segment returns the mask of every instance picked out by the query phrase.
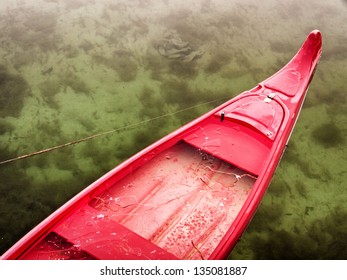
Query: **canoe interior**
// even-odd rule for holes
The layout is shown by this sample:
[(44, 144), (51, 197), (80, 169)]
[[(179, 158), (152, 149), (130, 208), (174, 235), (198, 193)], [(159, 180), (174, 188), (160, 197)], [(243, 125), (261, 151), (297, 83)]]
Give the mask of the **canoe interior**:
[(227, 232), (251, 190), (256, 178), (252, 175), (183, 141), (181, 141), (166, 150), (156, 155), (146, 163), (116, 182), (107, 187), (100, 193), (92, 195), (84, 204), (79, 206), (64, 219), (53, 227), (50, 232), (22, 257), (25, 259), (113, 259), (117, 255), (123, 258), (156, 259), (170, 258), (187, 259), (207, 259)]

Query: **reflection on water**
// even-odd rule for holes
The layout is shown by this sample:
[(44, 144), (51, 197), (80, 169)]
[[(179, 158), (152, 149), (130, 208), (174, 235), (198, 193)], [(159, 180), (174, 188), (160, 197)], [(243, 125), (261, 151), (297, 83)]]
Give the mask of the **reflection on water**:
[[(0, 9), (0, 161), (85, 137), (97, 133), (129, 125), (197, 104), (236, 94), (250, 88), (283, 66), (292, 56), (312, 29), (321, 29), (324, 38), (323, 55), (301, 115), (283, 160), (258, 212), (238, 245), (230, 258), (291, 258), (295, 259), (346, 258), (346, 204), (347, 196), (345, 191), (346, 97), (345, 79), (347, 55), (347, 38), (343, 26), (347, 19), (347, 6), (344, 0), (324, 1), (262, 1), (262, 5), (253, 0), (185, 1), (112, 1), (25, 0), (19, 1), (3, 1)], [(216, 105), (219, 101), (151, 122), (141, 127), (125, 130), (42, 155), (0, 166), (0, 252), (4, 251), (35, 225), (69, 198), (121, 161), (158, 138)]]

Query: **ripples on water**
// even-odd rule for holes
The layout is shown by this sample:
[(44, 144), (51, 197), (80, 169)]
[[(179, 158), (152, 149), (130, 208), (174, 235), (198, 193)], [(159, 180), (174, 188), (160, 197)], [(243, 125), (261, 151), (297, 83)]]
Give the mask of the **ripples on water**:
[[(347, 218), (345, 180), (346, 155), (346, 94), (347, 36), (343, 27), (347, 19), (347, 1), (293, 1), (289, 3), (271, 0), (263, 1), (261, 7), (257, 1), (150, 1), (94, 1), (43, 0), (39, 1), (2, 1), (0, 12), (0, 161), (28, 153), (173, 112), (196, 104), (234, 95), (251, 88), (283, 66), (292, 56), (312, 29), (321, 29), (324, 38), (323, 55), (288, 149), (260, 208), (246, 232), (230, 257), (258, 259), (332, 259), (347, 258), (346, 252)], [(220, 103), (219, 101), (168, 117), (159, 119), (144, 126), (122, 131), (42, 155), (0, 166), (0, 253), (4, 251), (35, 225), (68, 199), (111, 168), (148, 144)], [(179, 53), (164, 43), (168, 41), (180, 45)]]

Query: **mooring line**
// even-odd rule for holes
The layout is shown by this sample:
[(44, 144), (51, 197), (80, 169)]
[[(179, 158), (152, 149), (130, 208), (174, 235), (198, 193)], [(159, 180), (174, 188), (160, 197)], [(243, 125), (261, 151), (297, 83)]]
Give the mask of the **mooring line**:
[(136, 127), (162, 118), (175, 115), (182, 112), (190, 110), (194, 108), (212, 103), (226, 99), (231, 97), (225, 97), (219, 98), (214, 100), (202, 103), (192, 106), (173, 112), (167, 113), (163, 115), (159, 116), (146, 120), (141, 121), (137, 123), (125, 126), (108, 131), (99, 133), (92, 135), (76, 140), (55, 146), (38, 151), (27, 154), (13, 158), (5, 160), (0, 162), (0, 165), (13, 162), (19, 160), (24, 159), (45, 153), (49, 152), (69, 146), (84, 142), (91, 139), (110, 134), (120, 131)]

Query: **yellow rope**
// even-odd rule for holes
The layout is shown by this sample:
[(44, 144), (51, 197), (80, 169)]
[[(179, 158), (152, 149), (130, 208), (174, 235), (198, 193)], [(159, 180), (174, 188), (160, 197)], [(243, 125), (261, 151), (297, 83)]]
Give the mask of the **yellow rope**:
[(109, 134), (123, 130), (136, 127), (144, 124), (150, 122), (154, 121), (161, 118), (175, 115), (184, 111), (190, 110), (197, 107), (205, 105), (225, 99), (227, 99), (227, 97), (222, 97), (224, 98), (215, 99), (215, 100), (202, 103), (189, 107), (180, 110), (175, 112), (169, 113), (149, 119), (133, 124), (125, 126), (108, 131), (99, 133), (76, 140), (66, 143), (55, 146), (38, 151), (27, 154), (13, 158), (5, 160), (0, 162), (0, 165), (13, 162), (19, 160), (28, 158), (34, 156), (49, 152), (55, 150), (62, 148), (80, 143), (88, 140)]

